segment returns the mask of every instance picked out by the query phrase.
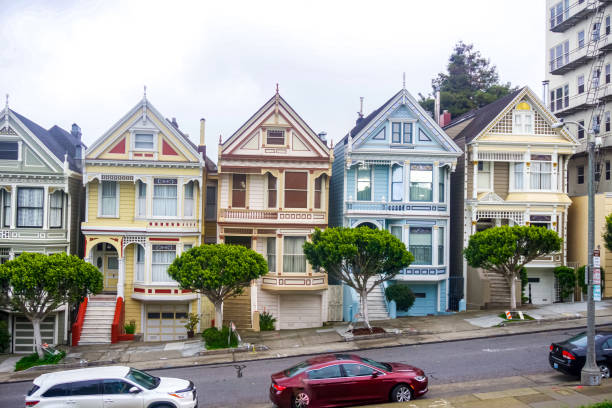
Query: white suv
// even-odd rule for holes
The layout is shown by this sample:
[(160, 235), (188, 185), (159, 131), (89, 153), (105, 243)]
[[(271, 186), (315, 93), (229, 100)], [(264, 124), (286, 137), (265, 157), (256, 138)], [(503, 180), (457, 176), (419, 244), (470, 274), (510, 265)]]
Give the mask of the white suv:
[(195, 386), (193, 382), (181, 379), (164, 377), (156, 377), (133, 368), (122, 366), (87, 368), (44, 374), (36, 378), (33, 382), (33, 387), (28, 393), (25, 399), (25, 407), (48, 408), (57, 408), (62, 407), (81, 408), (194, 408), (198, 406)]

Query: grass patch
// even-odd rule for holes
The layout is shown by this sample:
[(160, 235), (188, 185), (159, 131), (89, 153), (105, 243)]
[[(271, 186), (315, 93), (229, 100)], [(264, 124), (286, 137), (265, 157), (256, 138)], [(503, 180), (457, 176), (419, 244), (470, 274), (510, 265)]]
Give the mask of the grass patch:
[(596, 403), (588, 405), (584, 405), (579, 408), (612, 408), (612, 402), (607, 400), (605, 401)]
[(60, 362), (64, 358), (66, 353), (64, 351), (60, 351), (60, 353), (53, 355), (45, 355), (44, 359), (39, 359), (37, 353), (32, 354), (24, 357), (17, 361), (15, 367), (15, 371), (21, 371), (34, 366), (56, 364)]
[(535, 320), (534, 318), (523, 312), (524, 320), (521, 320), (518, 316), (514, 317), (513, 318), (512, 320), (508, 320), (506, 317), (506, 314), (502, 312), (497, 316), (504, 319), (504, 322), (518, 322), (530, 320)]
[(205, 330), (202, 334), (203, 340), (204, 338), (206, 348), (209, 350), (227, 348), (233, 348), (238, 346), (238, 339), (236, 333), (232, 331), (230, 337), (230, 332), (228, 327), (223, 327), (221, 331), (216, 328), (209, 328)]

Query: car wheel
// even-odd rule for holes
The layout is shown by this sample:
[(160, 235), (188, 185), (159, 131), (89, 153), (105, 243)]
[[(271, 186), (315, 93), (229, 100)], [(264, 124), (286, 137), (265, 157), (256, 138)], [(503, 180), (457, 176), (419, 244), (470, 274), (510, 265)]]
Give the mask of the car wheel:
[(611, 375), (610, 369), (608, 365), (604, 363), (599, 363), (598, 366), (600, 370), (602, 378), (610, 378), (610, 373)]
[(391, 395), (391, 402), (406, 402), (412, 400), (412, 391), (409, 385), (404, 384), (400, 384), (393, 388)]
[(292, 400), (292, 407), (295, 408), (307, 408), (310, 404), (311, 400), (310, 397), (306, 391), (302, 390), (298, 390), (295, 394)]

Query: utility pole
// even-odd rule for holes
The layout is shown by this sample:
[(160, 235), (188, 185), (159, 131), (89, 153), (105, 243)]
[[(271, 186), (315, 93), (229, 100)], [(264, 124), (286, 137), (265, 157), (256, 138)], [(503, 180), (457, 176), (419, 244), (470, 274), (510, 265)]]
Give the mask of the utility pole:
[(593, 129), (586, 129), (580, 123), (573, 121), (553, 123), (553, 128), (562, 128), (566, 123), (571, 123), (576, 125), (587, 133), (588, 174), (588, 263), (587, 267), (588, 285), (587, 316), (587, 350), (586, 361), (581, 373), (581, 385), (593, 386), (601, 384), (601, 373), (596, 363), (595, 346), (595, 312), (593, 287), (594, 247), (594, 187), (595, 167), (594, 158), (595, 142)]

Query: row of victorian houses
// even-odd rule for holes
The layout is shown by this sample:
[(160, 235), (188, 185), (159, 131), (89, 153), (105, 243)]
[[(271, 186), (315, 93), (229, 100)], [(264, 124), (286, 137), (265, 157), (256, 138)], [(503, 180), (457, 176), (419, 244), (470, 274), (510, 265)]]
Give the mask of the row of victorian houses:
[[(315, 228), (367, 226), (387, 230), (404, 242), (416, 260), (395, 278), (412, 289), (417, 301), (405, 315), (426, 315), (509, 303), (509, 285), (499, 276), (466, 265), (461, 252), (472, 233), (496, 225), (541, 225), (567, 237), (568, 189), (567, 167), (577, 144), (571, 133), (550, 127), (557, 120), (531, 90), (524, 87), (487, 106), (451, 120), (447, 113), (433, 119), (404, 88), (367, 116), (360, 114), (354, 127), (333, 146), (322, 132), (317, 134), (277, 92), (226, 140), (219, 140), (217, 166), (207, 156), (205, 121), (201, 120), (198, 144), (181, 131), (175, 119), (168, 120), (145, 97), (86, 149), (77, 124), (69, 132), (55, 126), (47, 130), (7, 107), (0, 118), (0, 258), (3, 262), (25, 251), (48, 253), (63, 252), (75, 253), (97, 267), (104, 275), (104, 293), (79, 306), (85, 319), (72, 343), (107, 343), (118, 339), (111, 327), (117, 313), (148, 341), (164, 341), (185, 338), (184, 322), (190, 312), (201, 316), (200, 330), (213, 324), (214, 311), (208, 299), (178, 287), (167, 275), (167, 268), (176, 256), (194, 246), (212, 242), (245, 245), (265, 256), (270, 273), (254, 282), (243, 294), (225, 302), (223, 319), (235, 322), (239, 328), (257, 329), (258, 315), (265, 311), (277, 317), (276, 329), (319, 327), (326, 321), (350, 320), (357, 313), (358, 294), (309, 266), (301, 248)], [(528, 271), (532, 303), (551, 303), (558, 299), (552, 268), (567, 263), (565, 246), (561, 252), (531, 263)], [(43, 323), (43, 340), (51, 344), (67, 343), (78, 306), (60, 308)], [(31, 352), (33, 340), (30, 322), (18, 314), (4, 311), (0, 317), (9, 321), (13, 352)], [(373, 291), (369, 298), (370, 319), (390, 318), (382, 287)]]

